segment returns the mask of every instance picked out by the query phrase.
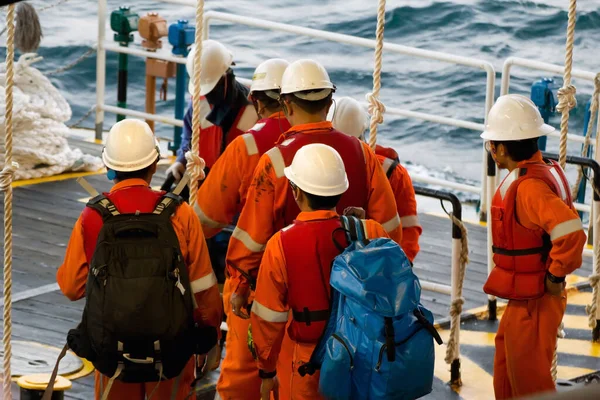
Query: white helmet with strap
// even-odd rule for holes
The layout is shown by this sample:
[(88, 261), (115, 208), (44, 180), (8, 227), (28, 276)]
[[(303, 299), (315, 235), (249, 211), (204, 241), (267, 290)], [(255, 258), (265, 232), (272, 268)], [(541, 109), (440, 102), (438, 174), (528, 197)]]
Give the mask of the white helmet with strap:
[(115, 171), (124, 172), (129, 172), (141, 170), (151, 165), (159, 159), (160, 155), (159, 144), (150, 128), (146, 122), (135, 119), (126, 119), (114, 124), (107, 136), (105, 146), (102, 152), (102, 159), (107, 168)]
[[(204, 96), (212, 91), (217, 84), (233, 63), (233, 55), (224, 45), (217, 41), (208, 39), (203, 41), (202, 46), (201, 63), (200, 96)], [(186, 68), (188, 74), (190, 78), (188, 89), (191, 94), (194, 95), (194, 62), (195, 46), (193, 46), (190, 51), (187, 57)]]
[[(325, 98), (335, 91), (335, 87), (331, 81), (326, 70), (321, 64), (314, 60), (308, 59), (301, 59), (290, 64), (285, 71), (282, 78), (281, 94), (294, 94), (298, 98), (310, 101), (317, 101)], [(299, 93), (299, 92), (312, 91), (309, 93)]]
[(516, 94), (508, 94), (498, 98), (489, 113), (485, 130), (481, 135), (482, 139), (494, 141), (515, 141), (527, 139), (531, 139), (547, 135), (556, 129), (552, 126), (545, 124), (537, 106), (528, 98), (524, 96)]
[(329, 197), (342, 194), (348, 189), (349, 185), (343, 161), (338, 152), (332, 147), (319, 143), (315, 143), (305, 145), (297, 151), (291, 165), (284, 169), (285, 176), (295, 185), (303, 191), (310, 194)]
[(270, 59), (263, 62), (257, 67), (253, 75), (252, 82), (250, 89), (250, 93), (258, 91), (269, 92), (273, 91), (273, 92), (277, 91), (277, 99), (278, 97), (278, 93), (281, 88), (282, 77), (286, 69), (289, 65), (289, 62), (283, 59), (277, 58)]
[(369, 125), (369, 122), (367, 110), (356, 100), (350, 97), (342, 97), (335, 100), (335, 106), (331, 108), (328, 118), (332, 123), (334, 129), (351, 136), (361, 139)]

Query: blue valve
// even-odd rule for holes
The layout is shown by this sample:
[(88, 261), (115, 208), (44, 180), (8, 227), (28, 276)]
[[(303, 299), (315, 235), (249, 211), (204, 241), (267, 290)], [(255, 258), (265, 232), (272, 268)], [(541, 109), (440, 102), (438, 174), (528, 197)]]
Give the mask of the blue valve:
[(188, 51), (188, 47), (194, 43), (195, 39), (195, 26), (189, 25), (187, 20), (178, 20), (178, 22), (174, 23), (169, 26), (168, 35), (168, 41), (173, 47), (172, 53), (176, 55), (187, 56)]

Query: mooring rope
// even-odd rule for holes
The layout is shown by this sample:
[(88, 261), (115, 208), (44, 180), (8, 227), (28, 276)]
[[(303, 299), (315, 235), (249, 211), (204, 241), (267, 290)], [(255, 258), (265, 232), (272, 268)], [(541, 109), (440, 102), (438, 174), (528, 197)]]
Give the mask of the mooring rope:
[(369, 107), (368, 109), (371, 116), (370, 125), (369, 145), (374, 151), (376, 146), (378, 124), (383, 123), (383, 115), (385, 112), (385, 105), (379, 100), (379, 96), (381, 87), (381, 75), (383, 51), (384, 37), (385, 16), (386, 0), (379, 0), (379, 4), (377, 18), (376, 43), (375, 56), (375, 63), (373, 75), (373, 89), (372, 93), (367, 94), (366, 98), (369, 103)]
[(5, 92), (6, 101), (5, 122), (5, 141), (4, 145), (5, 149), (4, 166), (0, 174), (0, 190), (4, 192), (4, 274), (3, 297), (4, 301), (3, 320), (3, 400), (12, 400), (11, 387), (11, 364), (12, 350), (11, 345), (12, 323), (11, 317), (12, 307), (12, 203), (13, 197), (12, 182), (14, 173), (18, 165), (12, 161), (13, 133), (12, 113), (13, 109), (13, 91), (15, 32), (15, 3), (9, 5), (6, 19), (7, 27), (6, 81)]
[(199, 180), (205, 179), (204, 169), (205, 165), (204, 161), (199, 155), (201, 120), (200, 112), (201, 112), (200, 86), (201, 78), (201, 59), (203, 35), (204, 0), (197, 0), (196, 19), (195, 44), (193, 86), (194, 90), (192, 104), (193, 109), (192, 122), (192, 142), (191, 151), (186, 152), (187, 168), (191, 178), (189, 183), (190, 193), (189, 204), (194, 205), (196, 201)]

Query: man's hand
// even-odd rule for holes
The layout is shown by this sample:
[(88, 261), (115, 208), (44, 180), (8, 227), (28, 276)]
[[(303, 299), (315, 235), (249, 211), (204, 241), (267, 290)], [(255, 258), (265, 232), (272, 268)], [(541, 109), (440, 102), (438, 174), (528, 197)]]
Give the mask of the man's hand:
[(356, 217), (360, 219), (365, 219), (366, 217), (366, 213), (364, 209), (359, 207), (347, 207), (343, 212), (345, 216), (352, 216)]
[(278, 400), (279, 398), (278, 392), (279, 384), (277, 376), (273, 378), (267, 379), (262, 379), (261, 388), (260, 387), (261, 396), (261, 400), (270, 400), (270, 395), (273, 391), (273, 396), (275, 400)]
[(246, 308), (247, 303), (249, 295), (247, 291), (246, 293), (233, 293), (230, 298), (230, 303), (232, 307), (232, 312), (237, 316), (243, 319), (249, 319), (251, 316), (241, 311)]
[(177, 183), (180, 181), (184, 174), (186, 169), (186, 166), (182, 163), (178, 161), (177, 161), (171, 165), (166, 171), (167, 175), (171, 173), (175, 179)]
[(553, 283), (547, 276), (545, 280), (546, 292), (551, 295), (556, 296), (561, 296), (566, 286), (566, 282), (557, 283)]

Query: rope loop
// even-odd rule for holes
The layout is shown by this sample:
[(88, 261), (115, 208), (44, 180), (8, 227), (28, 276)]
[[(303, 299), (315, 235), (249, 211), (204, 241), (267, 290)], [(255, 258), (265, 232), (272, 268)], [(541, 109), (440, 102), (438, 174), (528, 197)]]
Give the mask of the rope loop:
[(575, 96), (576, 92), (576, 87), (573, 85), (569, 85), (560, 88), (557, 95), (559, 100), (558, 104), (555, 109), (560, 113), (566, 112), (571, 110), (577, 106), (577, 101)]
[(371, 116), (374, 123), (378, 124), (382, 124), (384, 121), (384, 113), (386, 112), (386, 108), (384, 104), (379, 100), (378, 96), (375, 96), (374, 93), (368, 93), (366, 96), (366, 100), (369, 102), (368, 111)]
[(9, 189), (13, 180), (15, 172), (19, 167), (19, 163), (13, 162), (9, 165), (4, 167), (0, 172), (0, 191), (5, 192)]
[(196, 181), (204, 180), (206, 176), (204, 170), (206, 165), (204, 160), (196, 153), (189, 151), (185, 152), (185, 157), (187, 161), (187, 169), (189, 172), (192, 179)]

